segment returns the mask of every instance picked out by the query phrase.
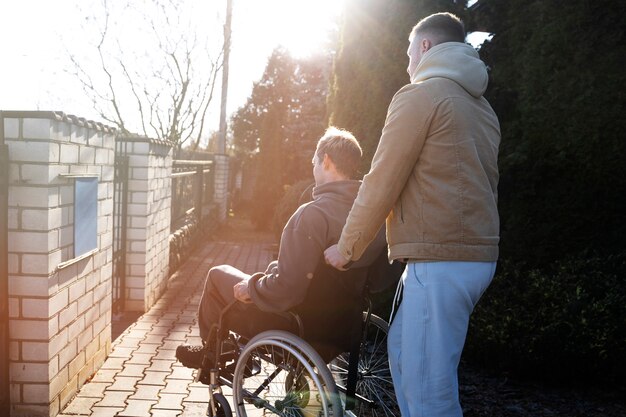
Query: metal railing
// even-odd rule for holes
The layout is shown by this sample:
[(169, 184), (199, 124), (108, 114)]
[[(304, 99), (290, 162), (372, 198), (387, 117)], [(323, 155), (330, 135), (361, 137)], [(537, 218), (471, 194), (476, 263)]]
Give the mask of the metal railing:
[(213, 201), (213, 184), (214, 182), (213, 161), (183, 160), (174, 160), (172, 172), (171, 176), (172, 180), (172, 196), (171, 221), (170, 230), (173, 232), (187, 223), (192, 220), (201, 223), (210, 210), (210, 206)]
[(194, 246), (200, 231), (205, 230), (210, 221), (213, 200), (214, 176), (213, 161), (207, 160), (174, 160), (171, 174), (172, 186), (170, 238), (170, 273), (176, 271)]

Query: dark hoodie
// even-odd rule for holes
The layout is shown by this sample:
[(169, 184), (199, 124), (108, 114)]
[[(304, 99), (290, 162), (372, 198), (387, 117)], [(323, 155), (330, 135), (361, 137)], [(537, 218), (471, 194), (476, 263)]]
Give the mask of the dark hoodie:
[(282, 233), (277, 265), (265, 274), (256, 274), (250, 279), (249, 291), (254, 304), (261, 310), (269, 312), (282, 312), (292, 309), (300, 315), (304, 324), (306, 340), (335, 338), (327, 333), (329, 326), (334, 329), (333, 334), (345, 334), (345, 330), (355, 323), (359, 323), (363, 297), (363, 290), (367, 277), (368, 269), (377, 261), (386, 263), (386, 256), (378, 256), (387, 248), (383, 232), (379, 233), (379, 238), (372, 243), (357, 265), (344, 272), (336, 270), (325, 263), (323, 251), (337, 242), (360, 185), (360, 181), (346, 180), (327, 183), (314, 188), (313, 193), (314, 200), (299, 207), (289, 220)]

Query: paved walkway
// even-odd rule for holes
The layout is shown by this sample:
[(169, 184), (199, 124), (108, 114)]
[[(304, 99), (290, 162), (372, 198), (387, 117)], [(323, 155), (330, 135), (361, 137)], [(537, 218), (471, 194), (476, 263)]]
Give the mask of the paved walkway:
[(208, 242), (205, 246), (197, 250), (170, 281), (167, 291), (161, 299), (113, 342), (111, 353), (101, 368), (90, 381), (83, 386), (76, 396), (61, 413), (61, 417), (78, 416), (132, 416), (143, 417), (206, 416), (209, 392), (207, 386), (192, 382), (196, 371), (183, 367), (175, 358), (175, 348), (182, 343), (201, 344), (196, 321), (197, 309), (207, 271), (214, 265), (231, 264), (248, 273), (264, 270), (274, 255), (274, 245), (261, 243)]

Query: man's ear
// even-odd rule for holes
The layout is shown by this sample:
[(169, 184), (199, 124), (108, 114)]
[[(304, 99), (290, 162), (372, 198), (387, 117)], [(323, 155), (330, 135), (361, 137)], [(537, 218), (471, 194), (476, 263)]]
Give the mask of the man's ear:
[(334, 165), (334, 163), (327, 153), (325, 153), (323, 159), (322, 164), (323, 162), (323, 168), (327, 170), (330, 168), (331, 164)]
[(432, 44), (431, 40), (427, 38), (423, 38), (420, 44), (421, 53), (423, 54), (429, 50), (432, 46)]

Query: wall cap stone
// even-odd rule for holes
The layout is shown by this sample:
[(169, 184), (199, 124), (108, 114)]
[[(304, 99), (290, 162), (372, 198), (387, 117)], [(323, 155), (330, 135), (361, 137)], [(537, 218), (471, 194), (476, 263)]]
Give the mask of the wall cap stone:
[(102, 123), (89, 120), (73, 115), (66, 114), (60, 111), (2, 111), (3, 116), (6, 118), (21, 118), (48, 119), (72, 123), (72, 124), (89, 128), (108, 133), (115, 133), (117, 132), (116, 128), (105, 125)]
[(118, 136), (116, 141), (123, 142), (141, 142), (160, 145), (171, 147), (173, 147), (176, 145), (173, 142), (166, 140), (151, 138), (142, 135), (126, 133)]

